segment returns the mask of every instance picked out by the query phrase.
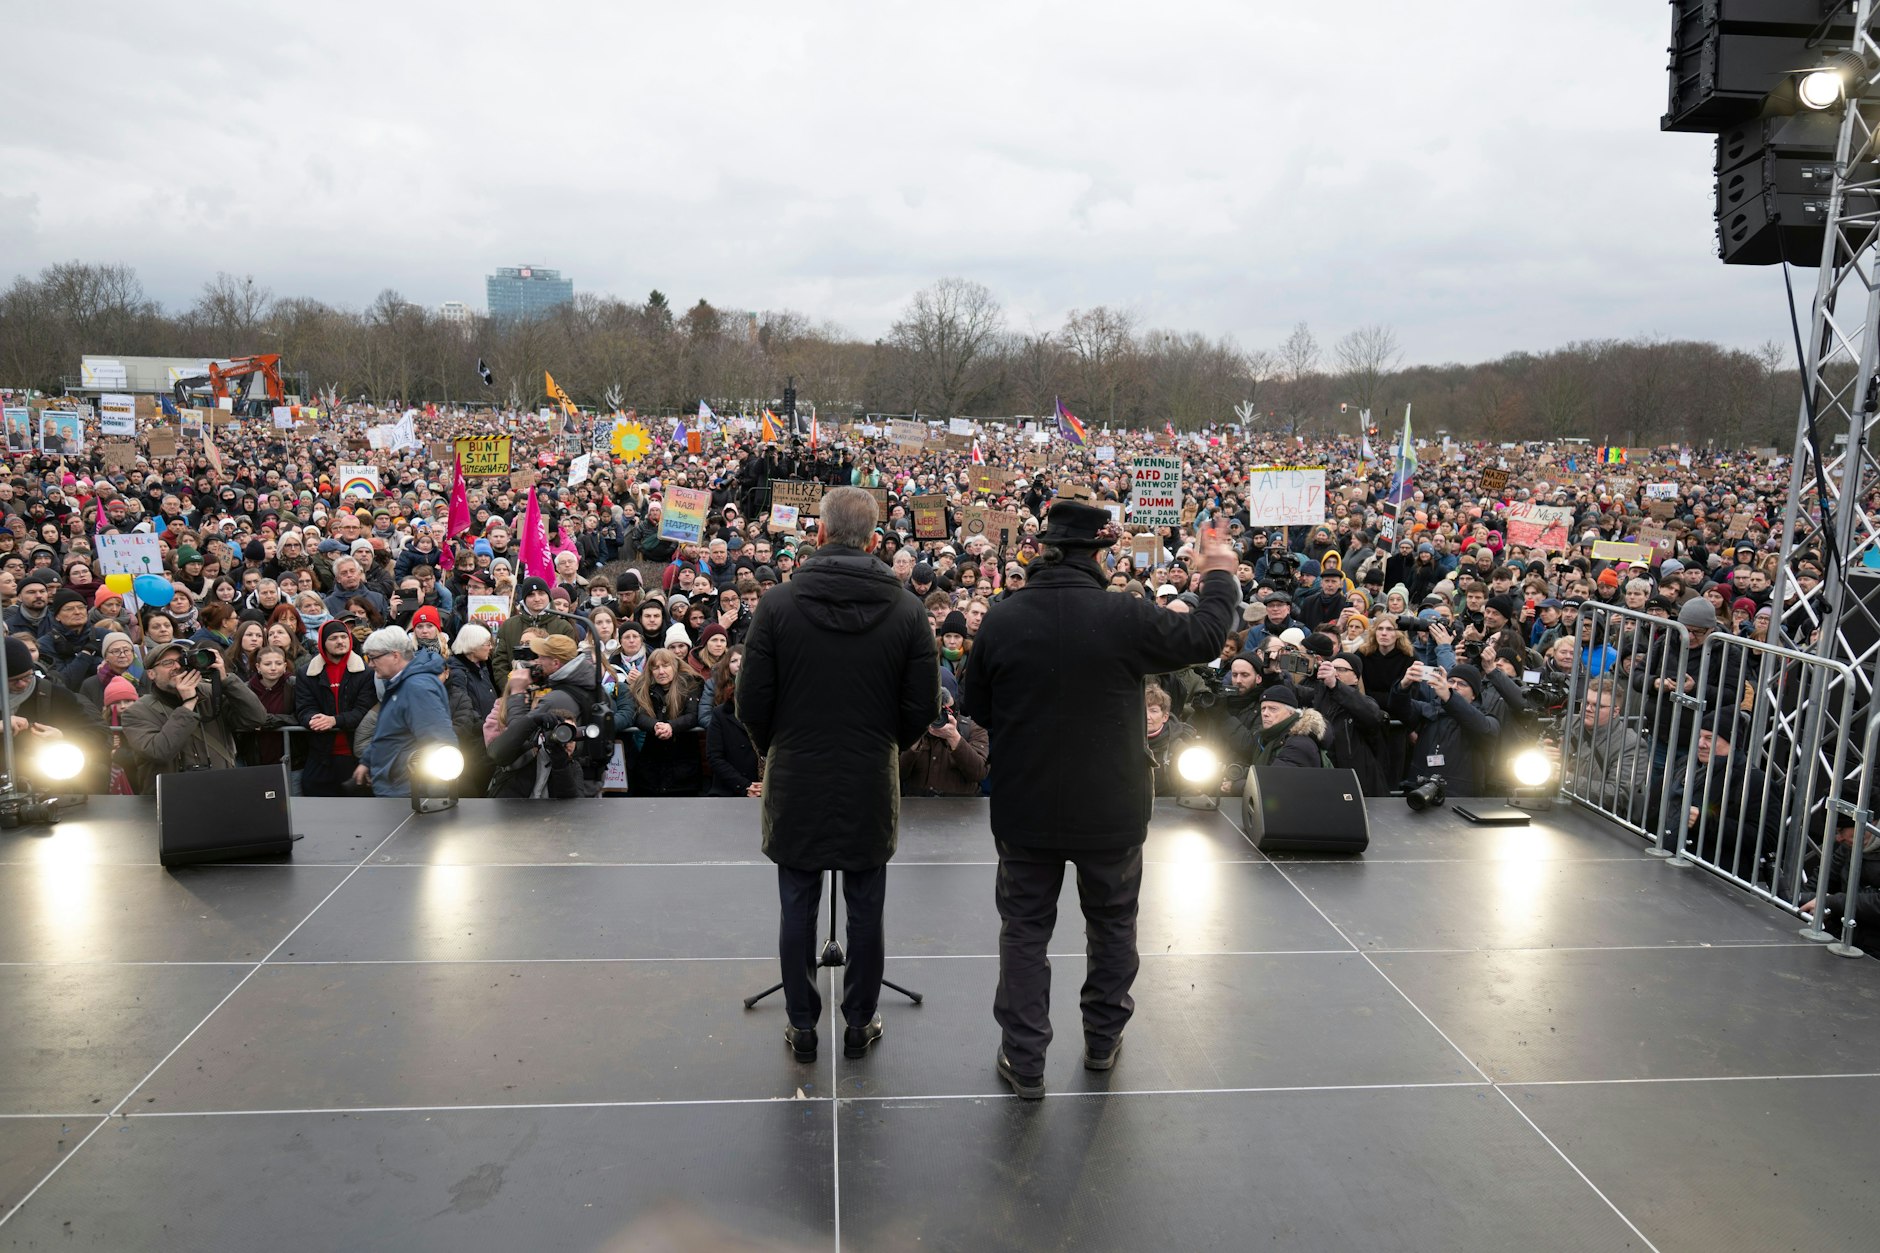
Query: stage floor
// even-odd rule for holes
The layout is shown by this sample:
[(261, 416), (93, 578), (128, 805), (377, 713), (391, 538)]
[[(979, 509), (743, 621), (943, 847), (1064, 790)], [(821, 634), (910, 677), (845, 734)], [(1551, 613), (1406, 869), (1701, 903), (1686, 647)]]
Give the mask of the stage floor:
[(1372, 851), (1359, 862), (1263, 858), (1227, 816), (1160, 807), (1146, 854), (1137, 1014), (1114, 1072), (1080, 1068), (1081, 926), (1070, 887), (1059, 920), (1048, 1099), (1022, 1104), (995, 1077), (993, 855), (982, 802), (909, 799), (888, 890), (889, 977), (926, 994), (921, 1007), (884, 993), (885, 1039), (864, 1061), (846, 1062), (832, 1025), (814, 1065), (791, 1059), (779, 995), (746, 1012), (740, 999), (775, 980), (775, 875), (758, 852), (756, 801), (466, 802), (457, 812), (413, 818), (402, 801), (302, 801), (293, 862), (162, 871), (148, 802), (103, 797), (61, 825), (0, 834), (0, 1248), (196, 1250), (746, 1248), (756, 1239), (809, 1249), (1687, 1250), (1872, 1247), (1880, 1222), (1871, 1128), (1880, 1123), (1880, 965), (1837, 958), (1796, 937), (1797, 924), (1691, 869), (1668, 868), (1628, 835), (1568, 809), (1521, 829), (1475, 829), (1454, 815), (1374, 802)]

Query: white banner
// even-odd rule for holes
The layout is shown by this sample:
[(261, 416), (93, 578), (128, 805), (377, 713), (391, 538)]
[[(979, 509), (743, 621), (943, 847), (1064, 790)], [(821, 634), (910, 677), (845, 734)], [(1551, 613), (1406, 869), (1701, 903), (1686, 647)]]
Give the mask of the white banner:
[(1263, 467), (1250, 471), (1248, 506), (1249, 525), (1254, 526), (1318, 525), (1326, 520), (1325, 471), (1324, 467)]
[(101, 574), (160, 575), (163, 571), (163, 549), (156, 535), (147, 533), (124, 534), (105, 532), (97, 537)]
[(1649, 500), (1657, 500), (1674, 501), (1678, 499), (1679, 492), (1677, 483), (1673, 482), (1662, 482), (1645, 484), (1645, 497)]
[(1130, 521), (1136, 525), (1154, 527), (1179, 526), (1182, 503), (1182, 462), (1177, 457), (1137, 457), (1131, 465), (1132, 485), (1130, 503)]
[(584, 453), (572, 459), (570, 466), (569, 486), (578, 486), (582, 484), (588, 479), (591, 470), (592, 454)]
[(99, 396), (98, 407), (101, 434), (111, 436), (136, 436), (135, 396), (128, 394), (104, 394)]
[(949, 420), (948, 429), (950, 434), (970, 436), (975, 433), (973, 424), (970, 419), (956, 417)]

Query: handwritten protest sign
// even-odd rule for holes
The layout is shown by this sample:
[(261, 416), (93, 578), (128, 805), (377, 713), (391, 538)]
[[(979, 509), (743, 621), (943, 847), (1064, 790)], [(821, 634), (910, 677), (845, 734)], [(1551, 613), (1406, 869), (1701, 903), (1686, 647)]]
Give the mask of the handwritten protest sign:
[(1520, 547), (1565, 550), (1569, 545), (1569, 535), (1573, 512), (1570, 508), (1519, 502), (1510, 507), (1507, 514), (1507, 534), (1509, 543)]
[(945, 497), (938, 495), (925, 495), (910, 498), (909, 503), (913, 516), (917, 538), (923, 540), (945, 539), (946, 535), (946, 512)]
[(455, 453), (462, 461), (463, 473), (466, 478), (503, 476), (509, 474), (511, 466), (511, 436), (488, 436), (484, 437), (465, 437), (455, 440)]
[(123, 534), (104, 532), (98, 536), (100, 569), (103, 574), (161, 574), (163, 570), (163, 548), (156, 535), (143, 533)]
[(890, 420), (888, 424), (888, 437), (891, 443), (903, 448), (918, 450), (923, 446), (928, 436), (928, 429), (924, 423), (904, 420)]
[(1006, 550), (1016, 544), (1020, 531), (1020, 519), (1017, 511), (997, 510), (990, 510), (987, 515), (986, 532), (999, 550)]
[(987, 533), (987, 516), (991, 512), (986, 506), (972, 505), (965, 508), (961, 514), (962, 521), (961, 528), (963, 536), (967, 541), (976, 538), (991, 538)]
[(1250, 471), (1248, 506), (1249, 523), (1255, 526), (1317, 525), (1326, 518), (1325, 473), (1324, 467), (1260, 467)]
[(1131, 521), (1138, 525), (1155, 527), (1180, 525), (1182, 509), (1182, 467), (1179, 457), (1137, 457), (1131, 466), (1132, 486), (1130, 508)]
[(1616, 561), (1626, 561), (1649, 562), (1652, 557), (1652, 546), (1648, 544), (1613, 541), (1596, 541), (1592, 548), (1592, 556), (1596, 559)]
[(510, 613), (510, 598), (502, 595), (468, 595), (467, 599), (467, 620), (482, 626), (494, 633)]
[(660, 538), (686, 543), (696, 543), (702, 538), (705, 520), (711, 504), (711, 493), (707, 490), (673, 487), (666, 491), (659, 533)]
[(1492, 496), (1498, 496), (1505, 492), (1511, 473), (1505, 468), (1487, 468), (1481, 471), (1480, 480), (1485, 493)]
[(768, 524), (773, 531), (793, 531), (797, 528), (800, 518), (800, 509), (793, 505), (772, 503)]
[(773, 504), (789, 505), (799, 510), (802, 516), (813, 517), (819, 514), (820, 500), (824, 490), (824, 484), (811, 481), (778, 480), (771, 483), (771, 500)]
[(102, 435), (113, 436), (134, 436), (137, 428), (136, 411), (136, 398), (129, 394), (102, 394), (98, 399), (99, 430)]
[(1678, 497), (1679, 492), (1677, 483), (1673, 482), (1660, 482), (1645, 484), (1645, 496), (1647, 500), (1662, 501), (1675, 501)]

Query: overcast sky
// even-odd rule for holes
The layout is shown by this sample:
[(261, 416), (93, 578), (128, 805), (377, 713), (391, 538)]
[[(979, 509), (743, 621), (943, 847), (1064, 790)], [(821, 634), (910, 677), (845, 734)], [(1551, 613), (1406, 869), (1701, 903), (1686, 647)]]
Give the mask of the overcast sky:
[(252, 274), (271, 290), (360, 308), (387, 286), (420, 303), (484, 303), (483, 276), (499, 264), (559, 267), (582, 290), (756, 309), (792, 307), (866, 337), (884, 333), (913, 291), (948, 273), (987, 283), (1019, 328), (1055, 328), (1068, 310), (1105, 303), (1134, 309), (1143, 324), (1232, 335), (1246, 347), (1273, 346), (1301, 319), (1326, 343), (1368, 321), (1394, 325), (1412, 362), (1472, 361), (1594, 337), (1708, 338), (1743, 347), (1788, 334), (1779, 269), (1724, 266), (1714, 258), (1709, 137), (1660, 134), (1670, 9), (1647, 0), (1527, 4), (1506, 0), (1290, 0), (875, 3), (341, 3), (12, 4), (5, 20), (14, 62), (0, 128), (0, 282), (66, 258), (130, 263), (166, 305), (186, 304), (215, 270)]

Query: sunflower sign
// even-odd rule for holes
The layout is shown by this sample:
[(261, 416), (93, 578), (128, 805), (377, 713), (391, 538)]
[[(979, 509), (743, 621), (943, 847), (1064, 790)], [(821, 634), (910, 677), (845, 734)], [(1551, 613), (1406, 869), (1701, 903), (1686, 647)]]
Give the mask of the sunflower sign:
[(623, 463), (637, 462), (652, 450), (652, 437), (645, 425), (637, 421), (617, 420), (614, 425), (610, 446), (614, 458)]

